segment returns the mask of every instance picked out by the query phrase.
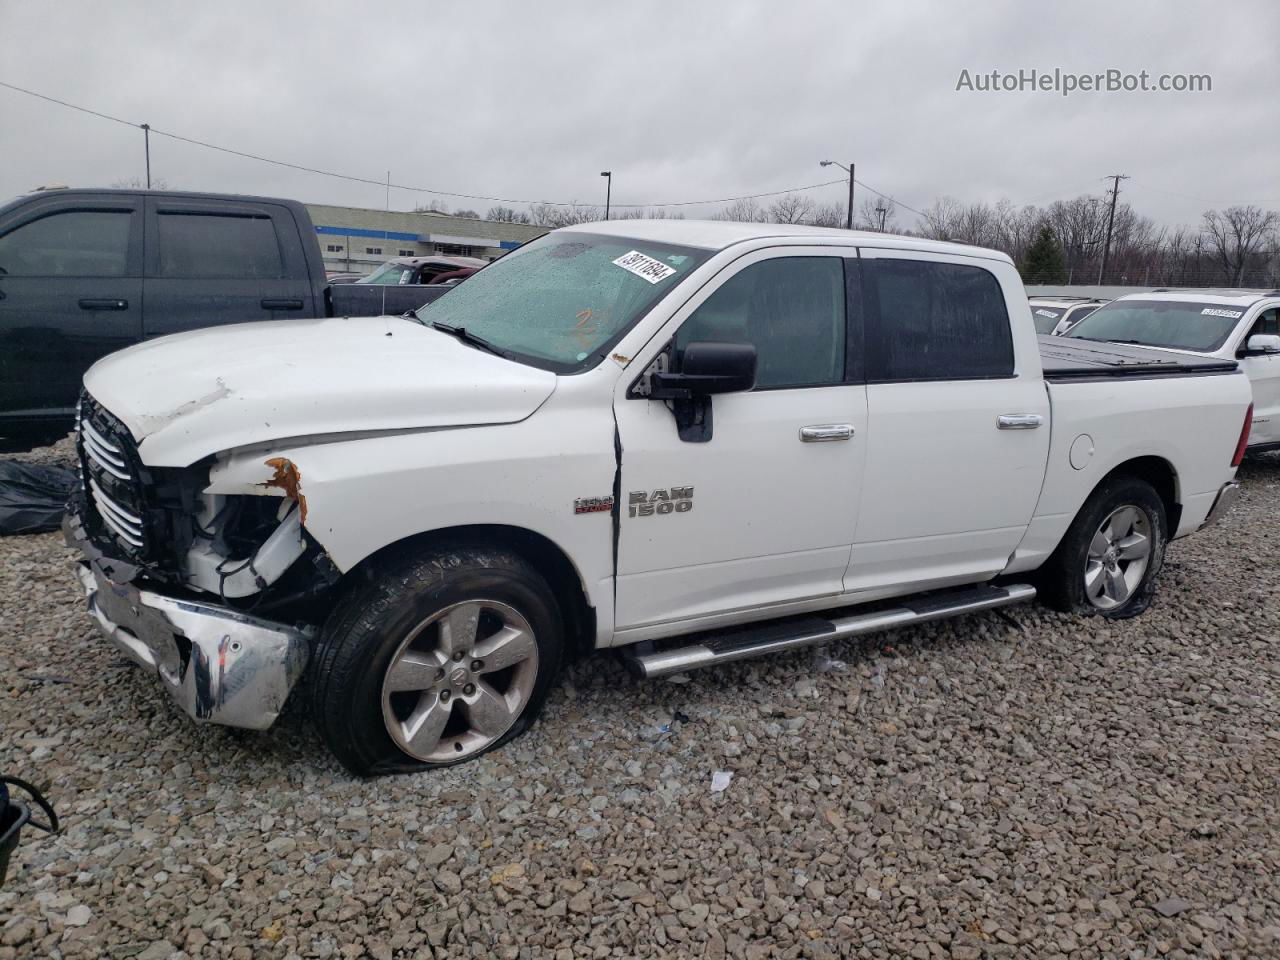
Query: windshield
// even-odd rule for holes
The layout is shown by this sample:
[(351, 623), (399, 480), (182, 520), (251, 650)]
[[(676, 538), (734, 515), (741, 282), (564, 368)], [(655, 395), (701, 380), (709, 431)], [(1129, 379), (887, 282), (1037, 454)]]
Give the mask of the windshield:
[(378, 268), (372, 273), (355, 282), (362, 284), (393, 285), (410, 284), (414, 270), (414, 266), (392, 262), (387, 262)]
[(710, 251), (640, 240), (572, 232), (553, 232), (522, 246), (486, 267), (439, 299), (415, 311), (423, 324), (439, 323), (464, 330), (507, 355), (558, 372), (576, 372), (594, 365), (653, 305), (710, 255)]
[(1065, 310), (1061, 308), (1052, 308), (1032, 304), (1031, 310), (1036, 332), (1045, 335), (1051, 334)]
[(1132, 342), (1145, 345), (1209, 353), (1219, 350), (1245, 313), (1245, 309), (1211, 303), (1155, 300), (1121, 300), (1102, 306), (1073, 327), (1065, 336), (1103, 341)]

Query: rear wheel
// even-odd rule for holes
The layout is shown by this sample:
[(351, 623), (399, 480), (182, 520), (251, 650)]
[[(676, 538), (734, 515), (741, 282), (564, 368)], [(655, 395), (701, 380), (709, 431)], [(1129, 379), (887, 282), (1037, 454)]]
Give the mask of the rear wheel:
[(522, 558), (500, 549), (474, 545), (376, 565), (367, 581), (347, 596), (332, 613), (319, 640), (310, 678), (312, 710), (318, 729), (337, 757), (353, 772), (364, 774), (413, 770), (454, 764), (470, 759), (517, 736), (529, 726), (542, 707), (561, 662), (564, 632), (558, 605), (547, 583)]
[(1042, 572), (1041, 596), (1054, 608), (1070, 612), (1095, 613), (1115, 620), (1135, 616), (1148, 607), (1155, 593), (1155, 577), (1162, 563), (1168, 536), (1164, 504), (1152, 486), (1139, 478), (1121, 476), (1107, 481), (1092, 495), (1073, 522), (1063, 540)]

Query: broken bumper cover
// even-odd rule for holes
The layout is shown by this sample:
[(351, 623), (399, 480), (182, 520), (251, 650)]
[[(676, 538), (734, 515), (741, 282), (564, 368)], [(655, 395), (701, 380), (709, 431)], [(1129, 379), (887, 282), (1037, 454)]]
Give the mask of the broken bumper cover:
[(309, 658), (311, 631), (253, 617), (223, 606), (173, 597), (112, 581), (92, 558), (97, 551), (87, 544), (74, 515), (63, 524), (66, 540), (86, 555), (76, 569), (87, 596), (88, 607), (102, 631), (121, 653), (157, 676), (173, 698), (194, 720), (250, 729), (268, 729), (276, 719)]

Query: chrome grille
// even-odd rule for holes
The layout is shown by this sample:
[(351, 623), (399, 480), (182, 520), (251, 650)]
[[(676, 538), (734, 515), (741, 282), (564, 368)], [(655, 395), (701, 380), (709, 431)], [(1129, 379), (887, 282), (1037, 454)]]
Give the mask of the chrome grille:
[(77, 414), (77, 437), (84, 487), (94, 513), (104, 529), (130, 555), (138, 557), (145, 553), (147, 546), (146, 508), (131, 437), (123, 426), (86, 393), (82, 397)]

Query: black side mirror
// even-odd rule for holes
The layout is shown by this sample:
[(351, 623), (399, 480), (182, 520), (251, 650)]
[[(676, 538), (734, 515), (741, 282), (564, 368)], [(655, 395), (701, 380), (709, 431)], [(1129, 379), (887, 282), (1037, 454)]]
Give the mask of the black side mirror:
[(707, 341), (689, 343), (683, 350), (679, 372), (655, 372), (652, 376), (652, 397), (659, 399), (688, 399), (715, 394), (750, 391), (755, 385), (757, 361), (756, 347), (751, 344)]
[(755, 386), (757, 354), (753, 344), (703, 341), (687, 344), (680, 358), (680, 370), (673, 372), (654, 371), (650, 376), (650, 398), (671, 401), (679, 439), (688, 442), (709, 442), (713, 433), (711, 394), (749, 391)]

